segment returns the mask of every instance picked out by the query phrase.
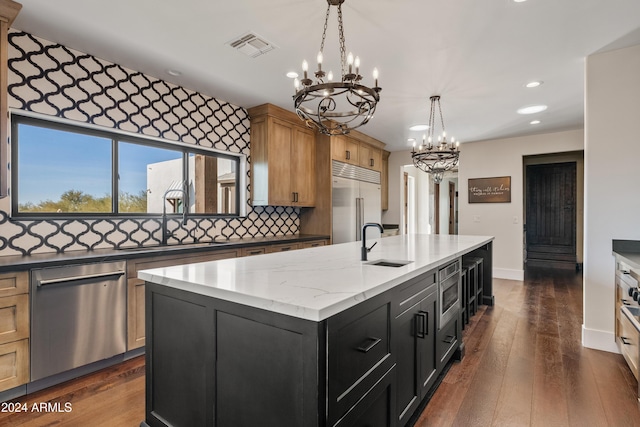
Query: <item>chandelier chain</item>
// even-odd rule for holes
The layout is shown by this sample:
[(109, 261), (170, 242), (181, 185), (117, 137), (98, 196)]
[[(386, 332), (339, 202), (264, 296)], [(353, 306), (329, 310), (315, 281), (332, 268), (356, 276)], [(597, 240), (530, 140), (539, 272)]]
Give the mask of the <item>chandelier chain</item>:
[(437, 100), (438, 108), (440, 116), (442, 129), (443, 135), (443, 139), (446, 140), (445, 131), (444, 121), (441, 109), (441, 105), (438, 98)]
[(320, 49), (320, 53), (324, 51), (324, 47), (328, 25), (328, 20), (329, 20), (331, 4), (328, 4), (325, 20)]
[(347, 72), (345, 64), (346, 60), (346, 49), (345, 44), (344, 29), (342, 15), (341, 4), (337, 5), (338, 13), (338, 18), (339, 40), (340, 47), (341, 67), (341, 71), (343, 78)]

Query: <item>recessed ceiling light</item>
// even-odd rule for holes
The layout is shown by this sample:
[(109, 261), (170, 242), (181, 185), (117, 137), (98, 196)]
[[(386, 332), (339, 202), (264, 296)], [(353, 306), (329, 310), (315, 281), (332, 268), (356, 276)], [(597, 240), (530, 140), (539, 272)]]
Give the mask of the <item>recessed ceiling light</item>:
[(171, 69), (167, 69), (169, 70), (166, 70), (166, 73), (172, 76), (180, 76), (183, 74), (180, 71)]
[(532, 114), (544, 111), (548, 108), (546, 105), (533, 105), (531, 106), (523, 107), (517, 110), (518, 115), (519, 114)]
[(416, 139), (414, 138), (410, 138), (406, 141), (409, 143), (413, 143), (416, 142)]
[(293, 79), (298, 77), (298, 73), (297, 73), (293, 71), (289, 71), (291, 72), (287, 72), (286, 75), (289, 78)]
[(412, 131), (422, 131), (428, 129), (429, 126), (425, 124), (420, 124), (412, 126), (409, 129)]
[(532, 81), (525, 84), (526, 89), (527, 88), (534, 88), (539, 86), (544, 82), (540, 81)]
[(534, 120), (529, 123), (532, 125), (540, 124), (542, 122), (539, 120)]
[(517, 3), (521, 2), (525, 2), (527, 0), (512, 0)]

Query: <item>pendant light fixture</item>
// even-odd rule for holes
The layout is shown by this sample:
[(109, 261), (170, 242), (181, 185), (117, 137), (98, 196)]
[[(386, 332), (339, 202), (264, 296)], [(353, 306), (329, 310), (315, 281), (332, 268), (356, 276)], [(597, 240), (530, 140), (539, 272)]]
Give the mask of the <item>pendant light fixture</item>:
[[(378, 85), (378, 68), (373, 68), (373, 76), (374, 86), (370, 88), (362, 83), (363, 78), (360, 74), (360, 59), (346, 50), (341, 6), (344, 0), (327, 0), (328, 5), (326, 15), (320, 50), (317, 56), (317, 69), (314, 73), (315, 80), (309, 77), (309, 66), (306, 60), (302, 63), (303, 78), (294, 82), (295, 87), (294, 104), (296, 113), (308, 126), (317, 128), (321, 133), (329, 135), (342, 135), (367, 123), (373, 116), (378, 102), (381, 89)], [(338, 17), (338, 33), (340, 57), (340, 67), (339, 80), (334, 82), (332, 70), (325, 73), (322, 67), (324, 59), (324, 47), (331, 6), (337, 7)]]
[[(457, 166), (459, 158), (459, 141), (456, 142), (453, 137), (448, 141), (440, 104), (440, 96), (435, 95), (430, 97), (431, 104), (429, 121), (428, 134), (423, 136), (423, 141), (417, 149), (414, 142), (412, 150), (412, 157), (414, 166), (432, 175), (436, 183), (440, 183), (443, 178), (444, 172), (451, 170)], [(441, 133), (436, 134), (435, 130), (436, 122), (435, 116), (436, 112), (440, 115)], [(438, 138), (436, 143), (434, 138)]]

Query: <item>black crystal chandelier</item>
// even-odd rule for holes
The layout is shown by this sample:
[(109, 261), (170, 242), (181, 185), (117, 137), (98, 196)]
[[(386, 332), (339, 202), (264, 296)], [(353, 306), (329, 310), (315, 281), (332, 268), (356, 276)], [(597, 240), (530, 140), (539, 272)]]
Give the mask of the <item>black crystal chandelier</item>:
[[(436, 95), (430, 97), (431, 104), (428, 128), (428, 135), (423, 136), (423, 141), (417, 149), (413, 143), (412, 156), (414, 166), (432, 175), (435, 182), (440, 183), (445, 172), (453, 169), (457, 166), (459, 158), (459, 141), (457, 142), (452, 138), (448, 141), (440, 104), (440, 96)], [(435, 121), (436, 110), (440, 117), (441, 132), (437, 137), (437, 143), (434, 139), (436, 120)]]
[[(373, 69), (374, 88), (370, 88), (361, 83), (363, 78), (360, 74), (360, 59), (351, 53), (346, 54), (344, 31), (341, 6), (344, 0), (327, 0), (328, 5), (326, 15), (320, 50), (317, 56), (317, 69), (314, 74), (315, 81), (309, 77), (308, 62), (303, 60), (303, 79), (294, 81), (295, 87), (294, 104), (297, 115), (310, 127), (318, 129), (321, 133), (329, 135), (342, 135), (367, 123), (373, 116), (378, 102), (381, 89), (378, 85), (378, 69)], [(322, 68), (324, 47), (331, 6), (336, 6), (338, 13), (338, 29), (340, 56), (341, 77), (340, 81), (333, 81), (333, 74), (330, 70), (327, 74)]]

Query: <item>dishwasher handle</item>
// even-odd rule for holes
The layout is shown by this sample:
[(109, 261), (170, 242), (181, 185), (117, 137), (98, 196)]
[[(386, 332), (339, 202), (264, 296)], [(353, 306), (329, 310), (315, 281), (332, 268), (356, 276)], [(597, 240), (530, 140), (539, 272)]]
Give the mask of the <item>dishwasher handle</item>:
[(121, 276), (125, 274), (125, 271), (119, 270), (119, 271), (91, 274), (51, 279), (37, 280), (37, 287), (47, 286), (78, 281), (92, 279), (97, 279), (115, 276)]

